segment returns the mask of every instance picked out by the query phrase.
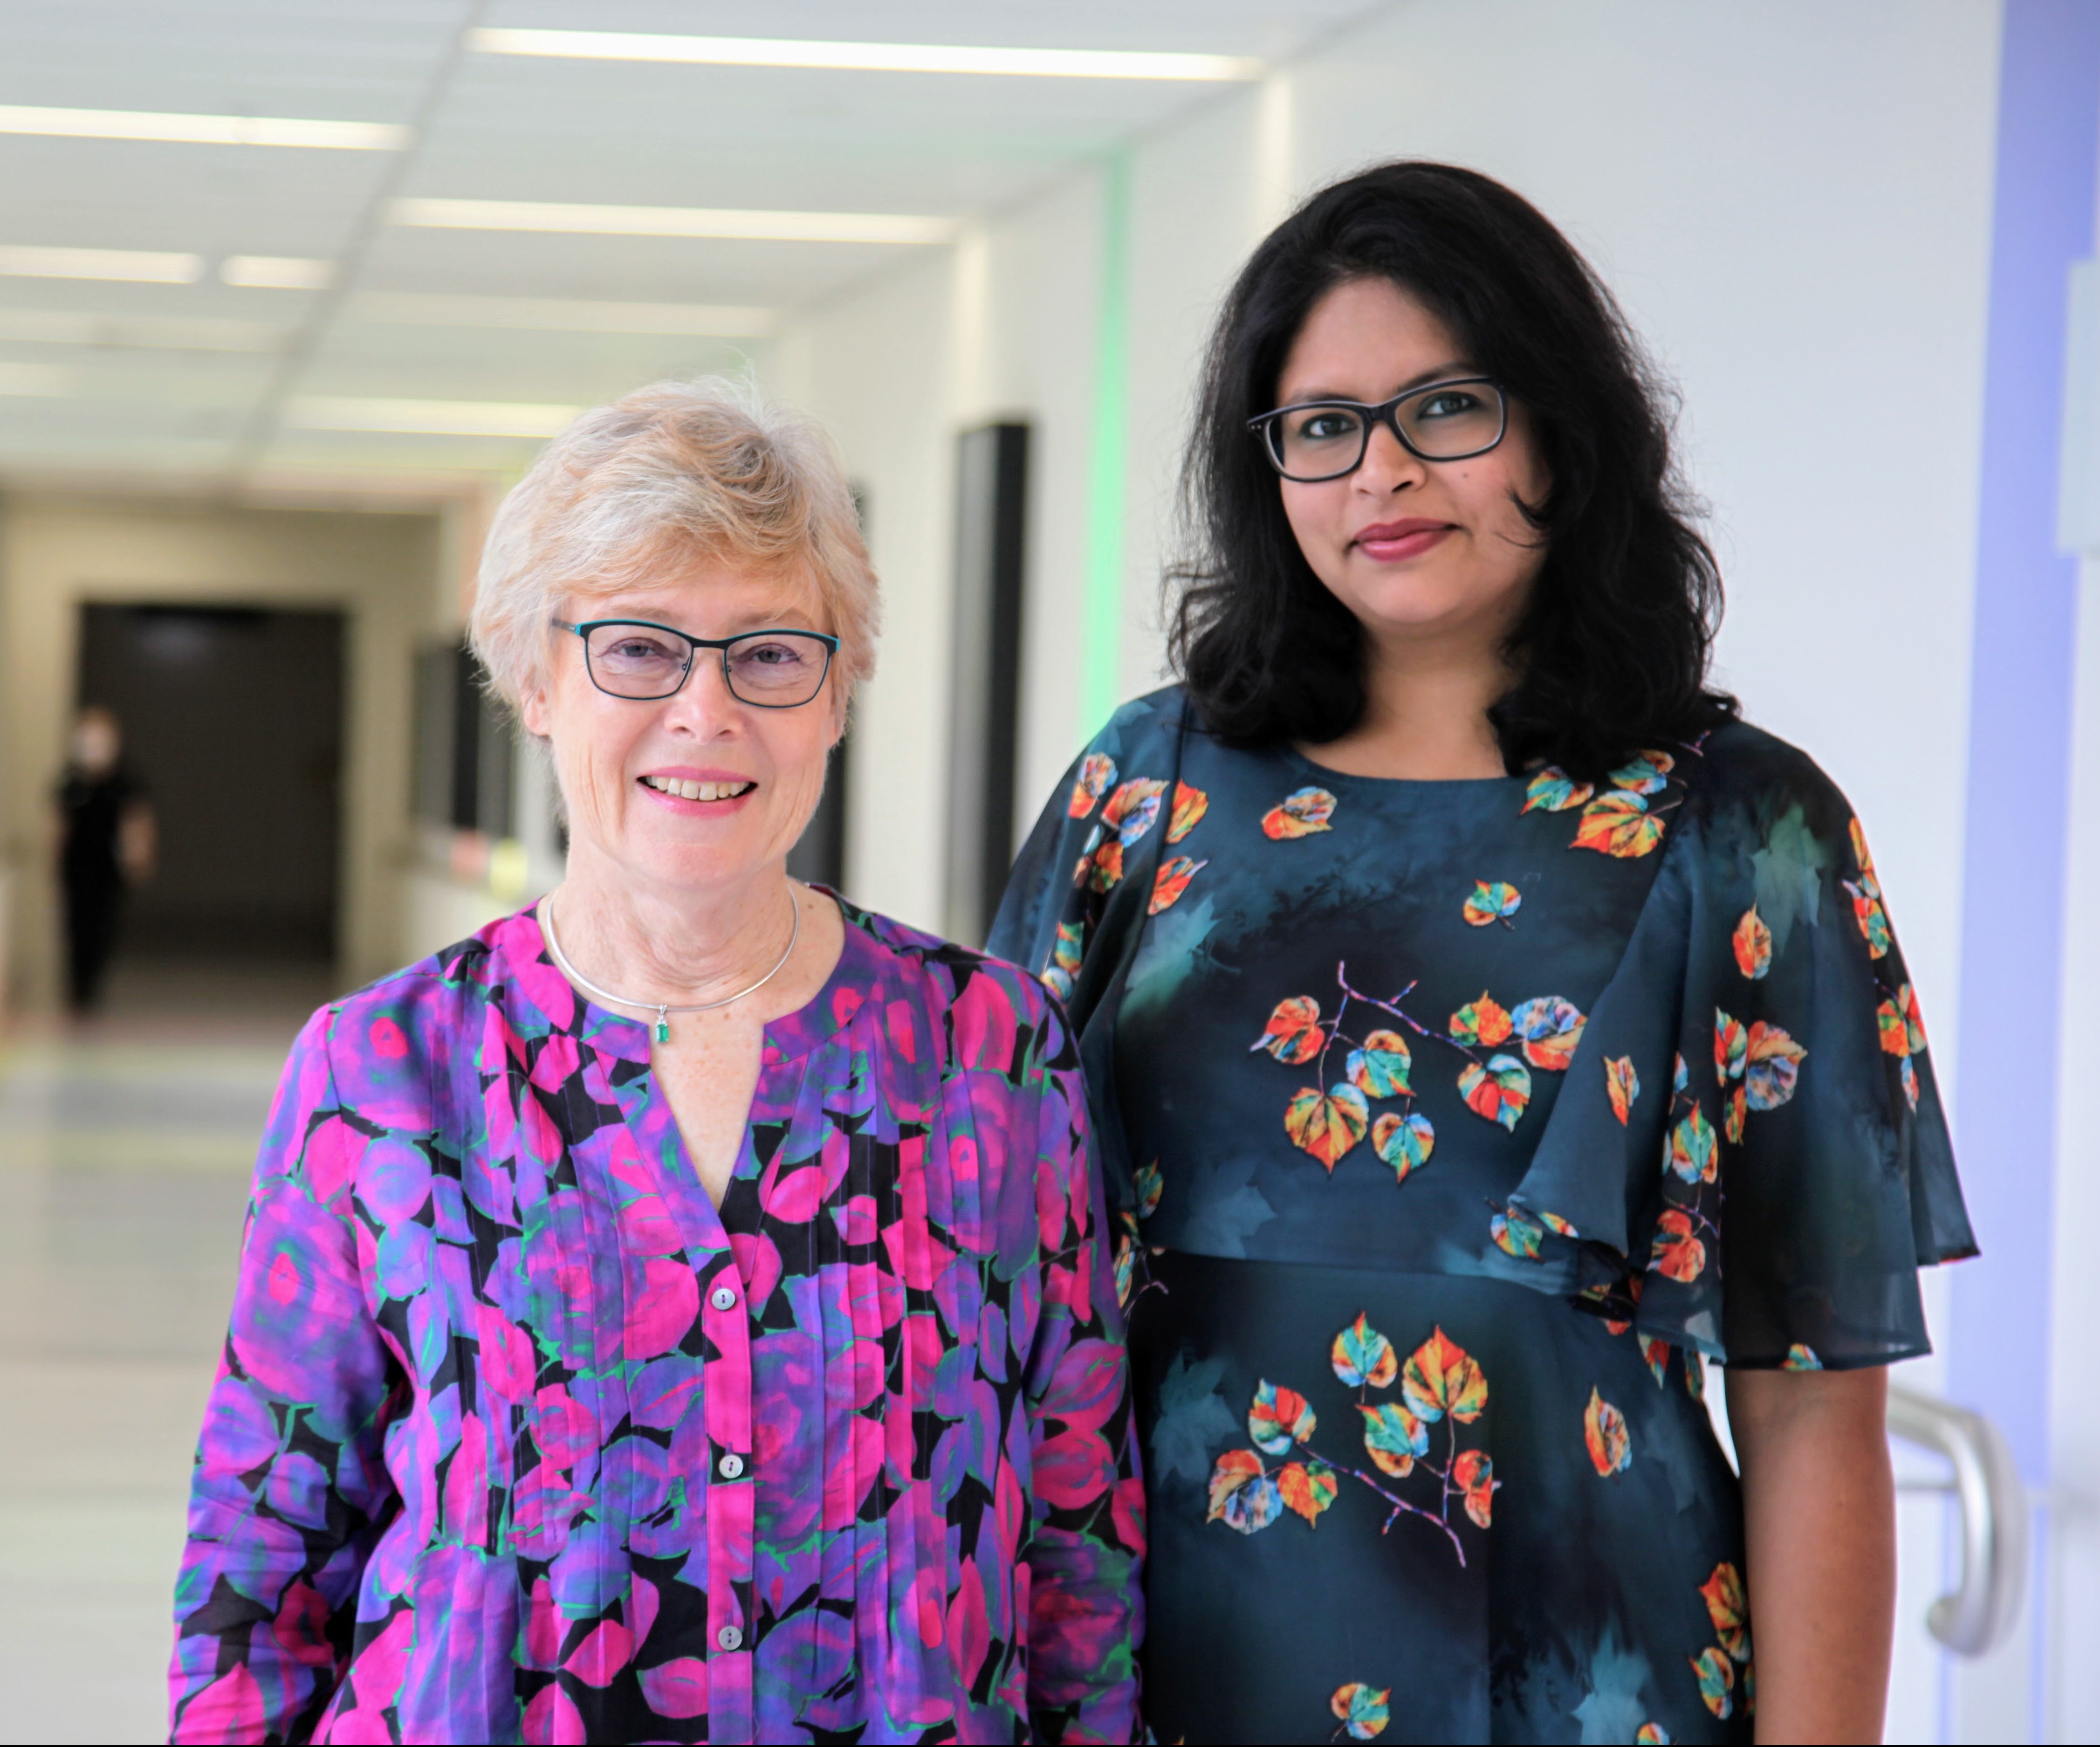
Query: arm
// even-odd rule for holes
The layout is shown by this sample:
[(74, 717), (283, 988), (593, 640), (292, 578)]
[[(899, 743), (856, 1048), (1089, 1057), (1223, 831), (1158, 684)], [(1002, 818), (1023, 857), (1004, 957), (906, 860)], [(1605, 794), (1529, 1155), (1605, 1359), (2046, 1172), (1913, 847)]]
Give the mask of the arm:
[(135, 800), (124, 809), (120, 822), (118, 844), (120, 863), (127, 882), (141, 883), (152, 880), (157, 863), (157, 831), (155, 816), (149, 802)]
[(379, 1449), (395, 1370), (365, 1303), (350, 1207), (351, 1164), (364, 1142), (341, 1119), (325, 1044), (331, 1013), (317, 1014), (295, 1045), (263, 1140), (244, 1237), (231, 1326), (195, 1460), (186, 1544), (175, 1590), (176, 1640), (169, 1678), (172, 1740), (304, 1739), (343, 1674), (368, 1527), (382, 1511), (388, 1487)]
[[(1038, 1209), (1046, 1240), (1041, 1262), (1043, 1309), (1023, 1387), (1034, 1471), (1023, 1560), (1030, 1568), (1030, 1720), (1037, 1739), (1074, 1742), (1133, 1741), (1140, 1737), (1136, 1651), (1141, 1635), (1145, 1504), (1123, 1333), (1101, 1227), (1102, 1193), (1087, 1128), (1086, 1102), (1075, 1067), (1044, 1075), (1039, 1130)], [(1049, 1242), (1052, 1210), (1064, 1229), (1054, 1246)]]
[(1742, 1475), (1749, 1596), (1758, 1676), (1756, 1738), (1759, 1743), (1880, 1741), (1890, 1661), (1895, 1577), (1894, 1490), (1886, 1433), (1886, 1370), (1872, 1367), (1839, 1372), (1729, 1369), (1726, 1376), (1729, 1418)]

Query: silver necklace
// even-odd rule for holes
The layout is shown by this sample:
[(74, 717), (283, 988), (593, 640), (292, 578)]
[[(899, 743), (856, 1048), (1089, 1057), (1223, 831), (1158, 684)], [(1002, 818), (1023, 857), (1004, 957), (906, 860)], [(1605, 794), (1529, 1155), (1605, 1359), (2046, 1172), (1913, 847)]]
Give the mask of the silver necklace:
[(542, 933), (553, 960), (569, 979), (605, 1004), (635, 1012), (655, 1013), (651, 1031), (655, 1043), (669, 1041), (668, 1014), (702, 1012), (730, 1005), (752, 994), (771, 981), (788, 964), (799, 937), (800, 907), (791, 885), (789, 889), (792, 920), (790, 939), (779, 960), (767, 973), (749, 986), (726, 998), (708, 1003), (682, 1004), (638, 1001), (607, 990), (583, 976), (566, 956), (556, 937), (551, 903), (542, 904), (540, 920)]

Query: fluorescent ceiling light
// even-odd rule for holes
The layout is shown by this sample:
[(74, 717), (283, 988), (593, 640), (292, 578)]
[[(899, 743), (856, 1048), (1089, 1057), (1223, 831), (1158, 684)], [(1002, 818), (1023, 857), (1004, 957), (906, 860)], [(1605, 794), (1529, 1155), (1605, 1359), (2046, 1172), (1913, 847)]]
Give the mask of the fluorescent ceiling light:
[(163, 142), (373, 150), (399, 150), (408, 142), (409, 129), (390, 124), (318, 120), (0, 105), (0, 134), (7, 134)]
[(71, 373), (54, 366), (0, 362), (0, 395), (35, 396), (60, 396), (68, 393), (72, 383)]
[(220, 277), (227, 285), (245, 288), (315, 290), (325, 289), (333, 280), (333, 262), (321, 259), (251, 256), (232, 256), (221, 263)]
[(682, 335), (719, 337), (757, 337), (772, 331), (774, 312), (758, 307), (576, 300), (495, 296), (367, 293), (354, 298), (350, 311), (355, 318), (388, 324), (585, 332)]
[(529, 201), (444, 199), (404, 199), (394, 203), (393, 222), (413, 227), (627, 236), (888, 244), (931, 244), (947, 241), (956, 227), (953, 219), (924, 215), (587, 205)]
[(0, 245), (0, 276), (78, 279), (172, 284), (192, 284), (202, 274), (204, 262), (196, 254), (85, 248)]
[(393, 399), (371, 397), (305, 397), (289, 403), (285, 421), (290, 427), (305, 430), (544, 439), (558, 433), (581, 409), (576, 406), (537, 404)]
[(1167, 81), (1246, 81), (1260, 77), (1262, 63), (1251, 58), (1207, 54), (991, 47), (656, 34), (553, 29), (483, 28), (471, 33), (470, 46), (481, 52), (515, 55), (747, 66)]
[(135, 318), (62, 311), (0, 307), (0, 341), (137, 349), (183, 350), (236, 352), (268, 352), (278, 350), (284, 338), (283, 330), (268, 324), (210, 318)]

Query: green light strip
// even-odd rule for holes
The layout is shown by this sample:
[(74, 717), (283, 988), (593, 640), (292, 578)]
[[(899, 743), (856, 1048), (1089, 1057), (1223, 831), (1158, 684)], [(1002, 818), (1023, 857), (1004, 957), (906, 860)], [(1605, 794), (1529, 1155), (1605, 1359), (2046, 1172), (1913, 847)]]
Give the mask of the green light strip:
[(1098, 312), (1081, 663), (1081, 728), (1088, 737), (1096, 731), (1119, 702), (1127, 465), (1131, 170), (1128, 152), (1118, 149), (1104, 165), (1102, 262)]

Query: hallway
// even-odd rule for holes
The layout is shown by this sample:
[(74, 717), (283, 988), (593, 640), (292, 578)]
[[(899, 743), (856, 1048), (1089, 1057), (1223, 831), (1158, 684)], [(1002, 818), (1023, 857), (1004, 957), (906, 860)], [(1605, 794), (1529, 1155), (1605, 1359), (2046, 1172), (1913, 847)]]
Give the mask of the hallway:
[(0, 1447), (0, 1742), (163, 1740), (170, 1591), (181, 1543), (190, 1456), (223, 1332), (254, 1150), (289, 1038), (329, 990), (311, 973), (262, 970), (199, 978), (179, 969), (134, 965), (119, 971), (108, 1017), (76, 1034), (24, 1032), (0, 1052), (0, 1397), (10, 1404)]

